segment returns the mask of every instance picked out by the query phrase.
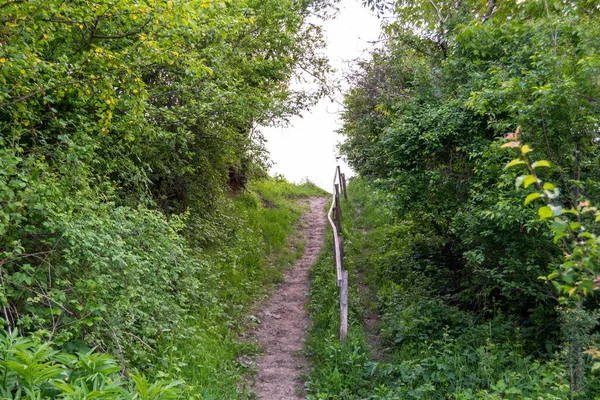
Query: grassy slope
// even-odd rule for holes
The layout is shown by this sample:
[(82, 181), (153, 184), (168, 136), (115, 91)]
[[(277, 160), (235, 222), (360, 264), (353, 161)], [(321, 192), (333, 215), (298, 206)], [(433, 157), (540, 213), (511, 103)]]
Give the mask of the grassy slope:
[[(134, 273), (139, 274), (138, 284), (127, 287), (141, 294), (128, 299), (125, 293), (113, 291), (97, 297), (108, 318), (116, 318), (122, 310), (131, 311), (130, 325), (120, 324), (113, 332), (118, 349), (98, 346), (95, 351), (113, 353), (114, 358), (91, 352), (88, 341), (54, 341), (55, 351), (43, 344), (47, 339), (43, 330), (34, 334), (42, 340), (0, 334), (0, 359), (12, 361), (0, 369), (0, 397), (12, 398), (15, 391), (27, 390), (30, 398), (56, 398), (58, 385), (73, 398), (80, 398), (93, 387), (101, 398), (128, 399), (123, 393), (117, 394), (109, 384), (120, 380), (121, 361), (126, 365), (131, 379), (121, 383), (139, 395), (144, 386), (156, 391), (136, 398), (154, 400), (173, 398), (200, 399), (228, 399), (253, 397), (244, 386), (251, 371), (246, 363), (237, 361), (243, 355), (257, 355), (257, 345), (238, 341), (239, 335), (245, 329), (249, 306), (262, 296), (267, 294), (273, 283), (281, 281), (284, 271), (302, 252), (302, 239), (298, 234), (297, 223), (305, 207), (299, 199), (310, 196), (327, 194), (312, 184), (294, 185), (283, 180), (271, 178), (252, 182), (246, 191), (235, 196), (223, 195), (218, 207), (209, 218), (193, 219), (193, 215), (179, 217), (172, 222), (179, 230), (165, 229), (166, 223), (158, 213), (141, 210), (152, 218), (148, 227), (141, 224), (146, 221), (129, 212), (127, 221), (132, 233), (126, 235), (123, 226), (102, 225), (95, 220), (84, 221), (92, 227), (80, 234), (85, 238), (101, 233), (111, 241), (111, 246), (95, 246), (96, 242), (89, 241), (90, 259), (104, 261), (107, 254), (116, 259), (128, 257), (126, 263), (114, 265), (107, 262), (97, 275), (98, 282), (110, 278), (116, 288), (125, 285)], [(89, 336), (101, 339), (99, 331), (104, 325), (92, 322), (85, 326)], [(154, 302), (142, 325), (134, 319), (150, 301)], [(176, 381), (175, 395), (168, 384)], [(136, 370), (144, 374), (148, 381), (138, 376)], [(133, 256), (143, 255), (143, 263)], [(133, 240), (119, 242), (122, 237)], [(80, 356), (70, 356), (78, 351)]]
[(242, 356), (256, 356), (258, 349), (255, 344), (239, 342), (238, 337), (246, 325), (246, 312), (252, 303), (268, 293), (273, 284), (282, 280), (284, 270), (292, 265), (301, 254), (303, 243), (298, 236), (297, 223), (305, 208), (299, 199), (326, 193), (310, 183), (295, 185), (281, 179), (267, 179), (252, 182), (247, 191), (236, 196), (228, 206), (227, 217), (232, 219), (225, 225), (231, 230), (227, 236), (204, 253), (217, 268), (213, 271), (219, 284), (210, 306), (191, 318), (187, 328), (165, 346), (162, 354), (168, 357), (167, 363), (176, 377), (183, 378), (188, 384), (188, 396), (205, 399), (246, 398), (253, 395), (244, 387), (247, 375), (253, 372), (247, 363), (237, 361)]
[[(525, 355), (519, 340), (519, 334), (502, 315), (483, 324), (470, 314), (448, 305), (443, 300), (429, 295), (427, 278), (413, 274), (402, 262), (411, 251), (410, 220), (405, 224), (394, 224), (378, 202), (377, 196), (366, 182), (355, 179), (349, 187), (350, 202), (343, 204), (346, 253), (345, 264), (350, 273), (350, 330), (348, 343), (341, 345), (337, 338), (339, 326), (338, 292), (335, 281), (330, 244), (313, 271), (310, 309), (314, 324), (307, 346), (313, 365), (307, 384), (311, 399), (519, 399), (527, 398), (564, 399), (569, 397), (568, 379), (563, 367), (556, 361), (537, 361)], [(380, 330), (384, 352), (383, 361), (372, 361), (360, 321), (370, 300), (367, 293), (359, 293), (358, 275), (378, 294), (378, 308), (381, 318)], [(403, 278), (392, 278), (387, 270), (391, 267), (404, 272)]]

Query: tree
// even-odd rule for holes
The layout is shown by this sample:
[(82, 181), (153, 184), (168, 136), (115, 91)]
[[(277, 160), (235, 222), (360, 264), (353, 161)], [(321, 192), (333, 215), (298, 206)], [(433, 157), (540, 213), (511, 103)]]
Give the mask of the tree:
[(549, 3), (545, 1), (517, 2), (366, 2), (374, 7), (394, 12), (397, 20), (389, 24), (387, 43), (383, 49), (375, 52), (371, 61), (360, 66), (352, 78), (353, 86), (347, 96), (343, 133), (349, 138), (340, 150), (359, 173), (369, 177), (377, 188), (385, 193), (398, 221), (407, 220), (419, 221), (414, 227), (436, 244), (415, 249), (416, 268), (436, 279), (432, 290), (450, 295), (450, 301), (486, 315), (493, 303), (527, 327), (534, 343), (542, 344), (549, 336), (538, 337), (540, 331), (552, 336), (555, 325), (555, 291), (537, 279), (561, 261), (560, 248), (555, 247), (542, 222), (536, 220), (533, 210), (523, 207), (513, 184), (514, 175), (503, 170), (507, 156), (498, 149), (498, 140), (519, 124), (523, 130), (523, 139), (543, 157), (557, 165), (548, 179), (558, 182), (564, 189), (559, 200), (574, 207), (584, 196), (595, 203), (599, 174), (597, 153), (598, 73), (598, 9), (587, 2), (567, 1)]

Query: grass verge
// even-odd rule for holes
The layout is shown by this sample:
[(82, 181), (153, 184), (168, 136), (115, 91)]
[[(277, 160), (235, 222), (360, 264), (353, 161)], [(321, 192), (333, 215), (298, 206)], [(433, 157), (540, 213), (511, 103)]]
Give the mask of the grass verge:
[(248, 313), (253, 303), (269, 294), (273, 285), (282, 281), (285, 270), (293, 266), (302, 253), (303, 241), (298, 225), (300, 216), (306, 209), (302, 199), (326, 193), (311, 183), (295, 185), (281, 179), (271, 178), (251, 182), (247, 190), (235, 197), (223, 214), (232, 219), (226, 223), (230, 231), (221, 241), (206, 251), (205, 255), (215, 263), (214, 275), (210, 279), (216, 282), (216, 289), (208, 305), (191, 316), (185, 326), (172, 336), (161, 352), (170, 368), (169, 375), (183, 379), (188, 383), (188, 398), (217, 399), (253, 398), (253, 393), (247, 382), (252, 381), (247, 378), (255, 373), (255, 365), (247, 360), (257, 356), (259, 349), (256, 343), (239, 340), (248, 325)]

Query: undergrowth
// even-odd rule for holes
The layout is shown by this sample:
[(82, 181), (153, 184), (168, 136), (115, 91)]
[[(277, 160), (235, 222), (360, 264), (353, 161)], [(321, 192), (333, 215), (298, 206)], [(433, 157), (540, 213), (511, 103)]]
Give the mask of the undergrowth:
[(166, 219), (164, 214), (142, 207), (134, 209), (105, 201), (60, 215), (63, 219), (51, 215), (46, 222), (61, 233), (41, 269), (28, 266), (26, 257), (8, 259), (3, 267), (3, 311), (10, 317), (6, 328), (12, 333), (0, 339), (0, 382), (5, 398), (110, 398), (165, 399), (170, 398), (227, 399), (252, 397), (252, 393), (245, 385), (247, 375), (252, 372), (247, 363), (239, 362), (240, 356), (257, 354), (257, 345), (237, 341), (245, 326), (245, 315), (249, 306), (279, 281), (301, 252), (302, 243), (295, 233), (299, 217), (304, 209), (300, 198), (325, 193), (312, 184), (294, 185), (278, 177), (252, 181), (246, 190), (236, 195), (223, 194), (217, 208), (204, 215), (188, 213)]
[[(599, 398), (597, 379), (593, 373), (588, 373), (583, 388), (571, 397), (568, 372), (563, 361), (568, 352), (569, 343), (558, 344), (555, 352), (545, 357), (532, 352), (515, 322), (499, 311), (492, 317), (486, 319), (452, 305), (448, 298), (438, 296), (431, 278), (411, 266), (415, 263), (414, 250), (425, 238), (411, 236), (411, 225), (417, 223), (408, 216), (405, 221), (395, 222), (387, 213), (377, 192), (363, 180), (353, 179), (348, 190), (350, 201), (343, 204), (343, 232), (345, 247), (345, 265), (350, 273), (349, 302), (350, 306), (348, 343), (340, 344), (338, 337), (339, 321), (339, 294), (336, 282), (330, 243), (313, 270), (310, 309), (314, 325), (308, 341), (308, 350), (312, 360), (312, 368), (306, 381), (310, 399), (563, 399), (571, 398), (584, 399)], [(373, 362), (361, 324), (365, 310), (361, 304), (368, 304), (367, 293), (359, 293), (359, 277), (377, 293), (382, 360)]]

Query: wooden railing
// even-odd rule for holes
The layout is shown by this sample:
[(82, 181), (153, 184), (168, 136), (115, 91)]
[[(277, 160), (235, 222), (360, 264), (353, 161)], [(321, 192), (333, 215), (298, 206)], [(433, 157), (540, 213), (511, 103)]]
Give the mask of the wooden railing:
[(340, 167), (337, 165), (333, 181), (333, 197), (331, 206), (328, 215), (328, 219), (331, 225), (333, 233), (333, 241), (334, 259), (336, 270), (337, 284), (340, 289), (340, 341), (345, 342), (347, 338), (348, 322), (348, 271), (343, 270), (343, 264), (344, 252), (341, 220), (342, 214), (340, 196), (341, 193), (347, 201), (347, 195), (345, 174), (341, 173)]

